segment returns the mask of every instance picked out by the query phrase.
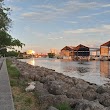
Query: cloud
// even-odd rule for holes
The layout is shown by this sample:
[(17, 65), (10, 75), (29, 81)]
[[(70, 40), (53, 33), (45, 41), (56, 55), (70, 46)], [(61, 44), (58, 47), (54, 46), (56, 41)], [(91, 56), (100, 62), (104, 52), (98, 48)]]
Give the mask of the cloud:
[(79, 22), (73, 21), (64, 21), (65, 23), (76, 24)]
[(110, 7), (110, 4), (104, 4), (106, 5), (102, 5), (102, 7)]
[(62, 34), (64, 33), (60, 32), (50, 32), (48, 35), (48, 39), (51, 40), (58, 40), (63, 39), (64, 36)]
[(107, 33), (105, 34), (110, 33), (110, 25), (103, 25), (103, 26), (95, 28), (91, 28), (83, 29), (69, 30), (64, 31), (65, 34), (80, 34), (93, 33)]
[[(31, 6), (30, 7), (27, 12), (25, 9), (25, 12), (21, 14), (21, 18), (23, 19), (38, 21), (42, 21), (40, 22), (44, 21), (45, 22), (53, 20), (61, 19), (66, 17), (66, 18), (70, 15), (72, 16), (73, 15), (77, 12), (83, 11), (86, 10), (91, 10), (95, 8), (107, 7), (110, 6), (110, 4), (104, 4), (104, 5), (100, 2), (101, 3), (97, 2), (81, 2), (81, 0), (71, 0), (61, 1), (59, 6), (59, 2), (56, 0), (56, 3), (55, 4), (51, 3), (53, 2), (49, 0), (45, 0), (41, 3), (43, 4), (39, 4)], [(107, 12), (102, 12), (104, 13), (99, 13), (93, 14), (89, 16), (88, 15), (86, 16), (80, 16), (77, 18), (84, 18), (82, 19), (87, 18), (85, 19), (90, 18), (92, 18), (90, 17), (95, 16), (100, 14), (109, 13)], [(12, 7), (13, 10), (18, 10), (19, 12), (20, 8), (18, 7)], [(27, 1), (25, 0), (16, 0), (17, 1), (21, 2), (23, 1)], [(8, 1), (12, 1), (11, 2), (15, 0), (6, 0)], [(76, 22), (70, 22), (73, 24)], [(34, 2), (36, 1), (34, 0), (33, 0)], [(68, 23), (70, 23), (69, 21)]]
[(46, 21), (55, 20), (61, 18), (68, 17), (68, 16), (73, 14), (74, 16), (74, 13), (84, 10), (88, 10), (93, 9), (97, 7), (99, 7), (100, 4), (96, 2), (91, 2), (87, 3), (78, 1), (76, 1), (69, 0), (65, 2), (61, 2), (61, 5), (58, 5), (58, 3), (56, 4), (51, 4), (51, 2), (48, 4), (37, 5), (33, 5), (31, 8), (32, 11), (28, 12), (30, 11), (21, 14), (21, 17), (24, 19), (32, 20), (41, 21)]
[(107, 11), (96, 13), (85, 16), (79, 16), (78, 18), (82, 19), (86, 19), (91, 18), (94, 16), (97, 16), (102, 14), (106, 14), (110, 13), (110, 10), (105, 10)]
[(71, 1), (72, 0), (68, 1), (65, 5), (65, 9), (67, 9), (67, 11), (71, 11), (69, 10), (74, 11), (76, 11), (86, 9), (93, 9), (99, 7), (100, 4), (96, 3), (98, 2), (88, 2), (90, 3), (86, 2), (74, 1), (75, 0)]
[(48, 39), (52, 40), (56, 40), (63, 39), (63, 37), (49, 37)]
[(93, 17), (90, 15), (86, 16), (80, 16), (77, 18), (83, 19), (87, 19)]
[(56, 16), (54, 16), (50, 11), (46, 11), (44, 12), (31, 12), (23, 13), (21, 16), (21, 18), (30, 20), (39, 21), (48, 21), (54, 18), (56, 18)]

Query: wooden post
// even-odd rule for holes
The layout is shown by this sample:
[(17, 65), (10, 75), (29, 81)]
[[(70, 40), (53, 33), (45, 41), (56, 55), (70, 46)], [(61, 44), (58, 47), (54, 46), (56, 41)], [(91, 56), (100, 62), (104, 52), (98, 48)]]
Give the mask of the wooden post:
[(101, 53), (101, 45), (100, 48), (100, 58), (102, 58)]
[(108, 60), (109, 58), (109, 45), (108, 47)]

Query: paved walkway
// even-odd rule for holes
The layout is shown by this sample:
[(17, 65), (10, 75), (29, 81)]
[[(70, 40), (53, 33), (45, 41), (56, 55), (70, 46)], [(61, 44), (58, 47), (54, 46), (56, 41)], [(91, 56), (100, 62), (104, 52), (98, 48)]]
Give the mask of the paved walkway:
[(6, 64), (6, 60), (1, 58), (0, 61), (0, 69), (1, 67), (0, 74), (0, 110), (15, 110), (14, 107), (12, 96), (11, 87), (10, 86), (8, 74)]

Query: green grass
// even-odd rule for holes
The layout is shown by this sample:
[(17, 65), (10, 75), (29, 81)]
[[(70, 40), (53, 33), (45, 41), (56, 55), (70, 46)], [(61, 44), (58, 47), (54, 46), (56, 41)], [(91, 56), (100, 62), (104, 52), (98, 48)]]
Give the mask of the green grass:
[(19, 79), (20, 75), (20, 73), (17, 69), (16, 67), (11, 66), (12, 64), (11, 60), (6, 60), (7, 64), (7, 67), (9, 75), (11, 78)]
[(12, 91), (13, 98), (15, 107), (15, 110), (39, 110), (39, 106), (38, 101), (35, 97), (35, 93), (33, 92), (34, 93), (29, 92), (26, 92), (25, 89), (27, 86), (28, 80), (21, 77), (20, 74), (19, 70), (15, 67), (17, 66), (12, 66), (12, 61), (8, 59), (6, 61), (7, 64), (7, 68), (10, 80), (10, 83)]
[(62, 103), (58, 105), (55, 107), (59, 110), (71, 110), (73, 109), (69, 106), (70, 105), (66, 103)]
[(11, 66), (12, 64), (11, 60), (6, 59), (8, 60), (6, 60), (8, 72), (10, 79), (10, 85), (13, 86), (18, 86), (19, 85), (19, 81), (20, 73), (17, 69), (16, 67)]

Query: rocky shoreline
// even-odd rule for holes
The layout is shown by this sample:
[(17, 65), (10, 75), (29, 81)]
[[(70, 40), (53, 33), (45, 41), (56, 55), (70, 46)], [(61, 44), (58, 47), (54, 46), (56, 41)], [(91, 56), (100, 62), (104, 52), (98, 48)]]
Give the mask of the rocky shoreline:
[(87, 82), (81, 79), (73, 78), (66, 76), (61, 73), (55, 72), (55, 70), (49, 69), (42, 67), (37, 66), (33, 66), (24, 62), (19, 61), (15, 59), (12, 59), (13, 65), (15, 65), (19, 70), (21, 74), (21, 78), (22, 77), (26, 79), (30, 79), (36, 83), (35, 86), (35, 93), (38, 95), (36, 96), (39, 100), (39, 102), (42, 106), (41, 105), (41, 110), (59, 110), (55, 108), (58, 104), (65, 103), (69, 104), (71, 106), (72, 110), (110, 110), (110, 84), (106, 84), (101, 86)]

